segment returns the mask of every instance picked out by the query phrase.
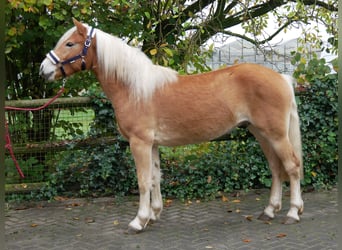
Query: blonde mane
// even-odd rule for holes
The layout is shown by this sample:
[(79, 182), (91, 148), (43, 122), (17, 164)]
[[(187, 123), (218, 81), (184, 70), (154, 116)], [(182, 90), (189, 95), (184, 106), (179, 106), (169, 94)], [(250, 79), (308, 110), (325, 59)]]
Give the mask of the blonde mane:
[(153, 94), (156, 89), (160, 88), (169, 83), (176, 82), (178, 77), (178, 73), (172, 69), (156, 65), (154, 65), (150, 59), (139, 49), (128, 45), (125, 42), (118, 38), (102, 31), (96, 28), (97, 57), (99, 65), (103, 70), (105, 78), (116, 78), (129, 86), (134, 97), (138, 99), (147, 99)]

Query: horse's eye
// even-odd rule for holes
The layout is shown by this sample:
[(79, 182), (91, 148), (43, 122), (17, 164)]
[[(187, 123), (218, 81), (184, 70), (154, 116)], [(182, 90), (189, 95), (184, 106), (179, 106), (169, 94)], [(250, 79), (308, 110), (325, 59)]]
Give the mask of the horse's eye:
[(67, 47), (71, 47), (75, 45), (73, 44), (75, 43), (69, 42), (66, 44)]

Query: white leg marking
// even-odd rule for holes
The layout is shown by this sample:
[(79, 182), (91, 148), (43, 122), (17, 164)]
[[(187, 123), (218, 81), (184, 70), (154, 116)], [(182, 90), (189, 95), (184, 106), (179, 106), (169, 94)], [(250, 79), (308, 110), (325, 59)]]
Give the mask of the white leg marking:
[(279, 177), (278, 178), (278, 173), (273, 173), (272, 178), (272, 184), (270, 197), (269, 204), (265, 209), (264, 212), (268, 217), (273, 218), (275, 217), (275, 212), (277, 212), (281, 210), (282, 202), (282, 183)]
[(301, 194), (300, 182), (299, 177), (290, 176), (291, 199), (291, 207), (288, 213), (287, 212), (287, 217), (289, 217), (298, 221), (300, 220), (299, 213), (300, 215), (303, 211), (304, 207), (304, 203), (302, 199)]
[(138, 182), (139, 188), (140, 197), (139, 202), (139, 209), (137, 215), (133, 221), (129, 225), (129, 227), (137, 231), (139, 231), (145, 228), (150, 219), (151, 215), (150, 193), (152, 188), (152, 146), (143, 142), (145, 141), (131, 139), (130, 144), (131, 149), (134, 159), (137, 171)]
[(301, 168), (300, 167), (300, 161), (295, 154), (295, 153), (291, 144), (288, 140), (284, 140), (277, 143), (275, 149), (279, 157), (282, 161), (285, 169), (290, 179), (290, 185), (291, 197), (290, 199), (291, 207), (287, 215), (288, 218), (292, 218), (289, 221), (290, 224), (292, 219), (296, 221), (299, 221), (300, 219), (298, 214), (302, 212), (304, 207), (303, 202), (301, 195), (300, 180), (301, 173), (300, 172)]
[(153, 177), (152, 179), (153, 185), (152, 183), (151, 200), (151, 219), (154, 220), (160, 219), (159, 218), (163, 208), (162, 195), (161, 196), (160, 185), (161, 176), (160, 165), (160, 161), (159, 154), (157, 146), (154, 146), (152, 150), (153, 163), (152, 170)]

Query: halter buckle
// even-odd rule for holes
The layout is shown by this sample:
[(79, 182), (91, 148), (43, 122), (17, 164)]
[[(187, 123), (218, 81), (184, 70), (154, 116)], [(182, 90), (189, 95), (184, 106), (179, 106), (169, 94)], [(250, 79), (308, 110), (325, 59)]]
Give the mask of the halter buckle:
[(89, 48), (91, 44), (91, 38), (89, 37), (85, 40), (84, 45), (85, 47)]

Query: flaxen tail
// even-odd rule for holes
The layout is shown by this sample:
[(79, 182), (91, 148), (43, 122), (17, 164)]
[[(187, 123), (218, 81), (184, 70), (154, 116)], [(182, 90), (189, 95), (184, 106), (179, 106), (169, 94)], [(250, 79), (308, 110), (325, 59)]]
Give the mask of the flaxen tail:
[(291, 76), (285, 75), (283, 75), (290, 87), (291, 87), (293, 95), (290, 114), (289, 127), (289, 137), (290, 141), (293, 146), (296, 156), (299, 159), (300, 163), (300, 178), (302, 179), (304, 175), (303, 170), (302, 145), (300, 127), (300, 122), (298, 113), (297, 108), (297, 106), (293, 89), (295, 84), (296, 84), (294, 80)]

